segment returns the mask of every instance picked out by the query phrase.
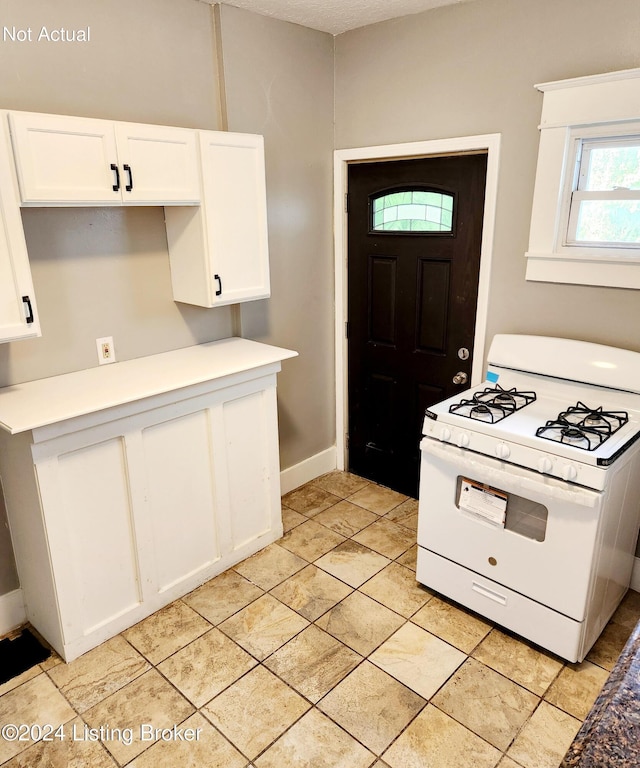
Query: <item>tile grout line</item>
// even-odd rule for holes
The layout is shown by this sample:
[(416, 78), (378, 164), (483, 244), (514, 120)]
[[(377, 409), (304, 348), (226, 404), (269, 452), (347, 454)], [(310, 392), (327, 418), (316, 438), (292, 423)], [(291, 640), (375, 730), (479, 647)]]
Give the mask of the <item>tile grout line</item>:
[[(413, 620), (418, 613), (437, 595), (431, 594), (427, 601), (408, 616), (399, 613), (389, 606), (362, 591), (363, 587), (378, 576), (392, 564), (400, 565), (409, 571), (416, 572), (409, 566), (397, 561), (406, 556), (415, 544), (411, 545), (393, 559), (366, 545), (356, 542), (366, 549), (385, 558), (389, 561), (381, 569), (365, 579), (362, 583), (355, 587), (317, 565), (315, 563), (325, 555), (332, 551), (343, 542), (328, 550), (313, 560), (309, 560), (296, 552), (288, 549), (277, 542), (273, 542), (283, 550), (292, 554), (304, 560), (306, 564), (301, 568), (268, 589), (263, 588), (253, 582), (235, 569), (240, 563), (231, 566), (228, 570), (233, 572), (243, 579), (259, 588), (262, 594), (253, 598), (246, 604), (215, 624), (208, 619), (202, 613), (185, 602), (186, 595), (173, 602), (181, 604), (193, 612), (208, 624), (208, 628), (180, 648), (175, 650), (156, 664), (152, 662), (121, 632), (119, 636), (123, 638), (132, 650), (149, 664), (150, 668), (142, 671), (120, 688), (101, 699), (94, 706), (107, 700), (118, 693), (148, 672), (154, 670), (194, 709), (194, 713), (187, 716), (183, 722), (192, 717), (195, 712), (199, 713), (224, 740), (240, 753), (244, 759), (251, 763), (259, 758), (275, 744), (287, 732), (306, 715), (314, 709), (328, 719), (344, 733), (374, 755), (373, 765), (406, 731), (415, 720), (430, 704), (465, 729), (488, 744), (490, 744), (485, 738), (476, 733), (461, 722), (454, 716), (446, 712), (433, 702), (433, 698), (447, 685), (468, 660), (473, 659), (515, 685), (534, 694), (538, 699), (535, 707), (512, 738), (504, 752), (493, 745), (490, 745), (504, 756), (538, 709), (543, 701), (553, 708), (581, 723), (584, 719), (577, 717), (559, 706), (544, 699), (567, 666), (564, 662), (541, 695), (536, 694), (501, 672), (486, 665), (472, 655), (497, 627), (492, 623), (488, 633), (468, 652), (462, 651), (449, 641), (442, 638), (417, 624)], [(438, 687), (427, 700), (421, 696), (425, 703), (384, 749), (379, 754), (365, 744), (358, 738), (352, 734), (337, 721), (318, 707), (324, 699), (367, 661), (400, 685), (419, 696), (419, 694), (370, 660), (371, 655), (377, 651), (396, 632), (408, 624), (418, 628), (464, 654), (465, 658)], [(242, 679), (260, 667), (267, 671), (308, 704), (308, 708), (291, 723), (252, 759), (251, 759), (204, 714), (203, 710), (219, 696), (226, 692)], [(227, 639), (248, 655), (257, 663), (215, 694), (210, 700), (198, 707), (170, 680), (158, 669), (158, 665), (175, 655), (213, 630), (218, 629)], [(342, 646), (357, 654), (360, 658), (356, 665), (344, 675), (334, 684), (314, 703), (292, 685), (268, 668), (265, 663), (272, 656), (305, 631), (311, 626), (315, 626), (319, 630), (328, 635)], [(298, 631), (265, 657), (260, 659), (241, 645), (232, 637), (220, 628), (221, 624), (247, 608), (265, 595), (269, 595), (275, 600), (308, 622), (306, 626)], [(318, 626), (317, 622), (343, 602), (356, 593), (373, 601), (383, 608), (390, 611), (402, 621), (401, 627), (395, 630), (365, 655), (356, 651), (352, 646)], [(288, 605), (271, 593), (277, 588), (310, 566), (317, 568), (348, 587), (351, 591), (311, 621), (298, 610)], [(365, 526), (349, 536), (344, 537), (344, 541), (350, 541), (361, 532), (385, 519), (394, 525), (404, 528), (414, 534), (415, 530), (387, 518), (387, 515), (410, 499), (405, 498), (382, 515), (359, 505), (360, 509), (375, 514), (376, 518), (372, 520)], [(286, 532), (288, 532), (314, 519), (318, 515), (333, 508), (342, 501), (347, 501), (359, 491), (355, 491), (346, 497), (340, 497), (333, 494), (338, 500), (328, 507), (310, 517), (304, 513), (289, 507), (283, 502), (284, 506), (304, 518)], [(49, 673), (49, 669), (54, 669), (57, 664), (45, 670), (40, 665), (40, 673), (44, 673), (75, 714), (69, 722), (77, 717), (84, 723), (83, 713), (79, 712)], [(319, 521), (315, 521), (327, 530), (335, 533), (339, 532)], [(132, 760), (147, 752), (154, 742), (137, 754)], [(608, 672), (606, 668), (594, 662), (590, 662), (595, 666)], [(368, 482), (358, 490), (362, 490), (372, 483)], [(191, 594), (205, 585), (201, 585), (188, 594)], [(112, 755), (103, 745), (106, 752), (116, 762)], [(35, 744), (28, 744), (25, 749), (31, 748)], [(11, 691), (19, 689), (26, 682)], [(302, 487), (311, 486), (313, 482)], [(23, 750), (17, 754), (23, 754)], [(538, 651), (537, 647), (532, 649)], [(7, 694), (12, 692), (7, 690)], [(130, 761), (124, 765), (128, 765)]]

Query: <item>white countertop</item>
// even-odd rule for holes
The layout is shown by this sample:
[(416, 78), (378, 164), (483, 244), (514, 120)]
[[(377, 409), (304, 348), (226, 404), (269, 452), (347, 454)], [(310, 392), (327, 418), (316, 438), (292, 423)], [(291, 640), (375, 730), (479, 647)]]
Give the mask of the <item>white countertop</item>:
[(47, 378), (13, 385), (0, 389), (0, 427), (10, 433), (15, 434), (149, 397), (276, 363), (297, 356), (297, 352), (240, 338), (230, 338), (222, 340)]

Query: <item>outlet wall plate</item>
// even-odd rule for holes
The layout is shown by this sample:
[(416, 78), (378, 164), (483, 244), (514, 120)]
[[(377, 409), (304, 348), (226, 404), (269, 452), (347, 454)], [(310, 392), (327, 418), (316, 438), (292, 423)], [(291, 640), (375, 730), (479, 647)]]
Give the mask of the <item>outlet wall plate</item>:
[(96, 344), (99, 364), (102, 365), (116, 362), (115, 351), (113, 340), (113, 337), (102, 337), (97, 339), (96, 340)]

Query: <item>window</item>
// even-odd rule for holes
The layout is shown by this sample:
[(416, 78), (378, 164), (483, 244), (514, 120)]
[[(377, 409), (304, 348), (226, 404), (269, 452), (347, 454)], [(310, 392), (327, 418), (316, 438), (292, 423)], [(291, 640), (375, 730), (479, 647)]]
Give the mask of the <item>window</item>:
[(451, 234), (453, 230), (453, 195), (444, 192), (421, 189), (411, 189), (402, 191), (384, 192), (371, 198), (371, 231), (382, 232), (408, 233), (410, 232)]
[(527, 280), (640, 289), (640, 69), (635, 69), (543, 84), (535, 86), (544, 93), (537, 168), (534, 191), (526, 275)]
[(640, 247), (640, 135), (631, 137), (605, 138), (579, 141), (576, 154), (576, 170), (573, 183), (568, 221), (566, 244), (617, 248)]

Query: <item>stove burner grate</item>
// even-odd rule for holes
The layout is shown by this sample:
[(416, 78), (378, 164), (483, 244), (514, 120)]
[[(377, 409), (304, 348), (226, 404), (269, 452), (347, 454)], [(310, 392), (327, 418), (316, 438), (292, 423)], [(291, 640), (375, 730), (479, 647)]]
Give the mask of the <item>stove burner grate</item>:
[(457, 415), (490, 423), (495, 423), (503, 419), (532, 402), (536, 400), (536, 394), (532, 392), (522, 392), (515, 389), (506, 390), (497, 385), (475, 393), (471, 399), (463, 399), (458, 403), (449, 406), (449, 412)]
[(628, 422), (628, 413), (621, 411), (604, 411), (601, 406), (594, 409), (580, 402), (559, 414), (557, 419), (548, 421), (543, 427), (539, 427), (536, 431), (536, 436), (591, 451), (603, 444), (607, 439)]

